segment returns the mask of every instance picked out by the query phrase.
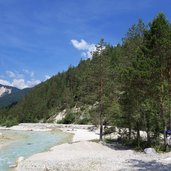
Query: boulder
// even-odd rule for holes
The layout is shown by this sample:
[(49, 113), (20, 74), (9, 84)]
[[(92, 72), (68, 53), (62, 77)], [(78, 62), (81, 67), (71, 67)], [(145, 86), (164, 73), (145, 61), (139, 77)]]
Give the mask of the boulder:
[(144, 153), (149, 154), (156, 154), (156, 152), (154, 148), (145, 148), (144, 151)]
[(18, 166), (24, 159), (23, 155), (22, 157), (21, 155), (16, 161), (16, 166)]

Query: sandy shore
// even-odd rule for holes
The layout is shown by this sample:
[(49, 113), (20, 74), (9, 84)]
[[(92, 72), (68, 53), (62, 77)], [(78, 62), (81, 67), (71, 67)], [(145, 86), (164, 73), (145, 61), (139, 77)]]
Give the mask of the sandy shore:
[(88, 141), (86, 140), (99, 139), (98, 130), (94, 130), (94, 127), (91, 125), (68, 125), (46, 124), (21, 124), (10, 129), (19, 129), (19, 127), (23, 129), (32, 131), (42, 129), (43, 131), (56, 129), (60, 129), (66, 132), (73, 133), (74, 135), (72, 142), (56, 146), (50, 149), (50, 151), (45, 152), (34, 155), (26, 159), (20, 163), (16, 169), (18, 171), (97, 171), (114, 171), (137, 170), (160, 171), (171, 170), (171, 153), (162, 154), (158, 154), (148, 155), (143, 153), (139, 153), (132, 150), (125, 149), (120, 145), (116, 144), (110, 145)]

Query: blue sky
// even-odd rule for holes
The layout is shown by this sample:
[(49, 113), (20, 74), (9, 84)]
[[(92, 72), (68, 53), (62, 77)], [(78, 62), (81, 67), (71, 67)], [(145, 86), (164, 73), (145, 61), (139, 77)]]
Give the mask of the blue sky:
[(0, 84), (6, 84), (18, 87), (19, 88), (31, 87), (45, 80), (59, 72), (66, 70), (69, 65), (77, 65), (81, 58), (85, 58), (90, 57), (90, 51), (94, 50), (94, 46), (102, 37), (106, 41), (114, 45), (121, 41), (131, 25), (135, 24), (139, 18), (142, 18), (145, 23), (147, 23), (153, 19), (158, 12), (164, 12), (170, 22), (171, 20), (171, 11), (170, 13), (171, 4), (171, 0), (85, 0), (14, 0), (0, 0)]

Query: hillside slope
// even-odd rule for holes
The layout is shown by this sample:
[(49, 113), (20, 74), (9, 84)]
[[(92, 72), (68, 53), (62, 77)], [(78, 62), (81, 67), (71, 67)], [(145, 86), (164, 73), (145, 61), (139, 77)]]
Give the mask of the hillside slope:
[[(14, 119), (18, 122), (37, 122), (41, 120), (46, 121), (52, 116), (56, 114), (65, 109), (70, 109), (74, 107), (80, 107), (84, 108), (87, 105), (94, 105), (98, 99), (98, 83), (96, 80), (99, 74), (96, 69), (99, 67), (100, 61), (99, 63), (100, 58), (94, 56), (93, 59), (81, 60), (77, 67), (70, 67), (66, 72), (60, 73), (48, 80), (40, 84), (35, 87), (16, 105), (8, 110), (3, 111), (2, 118), (1, 120), (12, 120)], [(111, 59), (110, 54), (104, 58), (102, 63), (105, 68), (109, 68)], [(111, 71), (105, 71), (106, 77), (110, 78), (109, 77)], [(112, 51), (114, 47), (108, 47), (108, 51)], [(72, 113), (72, 111), (68, 110), (67, 111)], [(85, 111), (89, 111), (86, 108)]]
[[(62, 122), (71, 123), (76, 123), (80, 122), (86, 124), (86, 122), (100, 125), (100, 134), (102, 139), (103, 125), (113, 125), (120, 127), (128, 128), (123, 134), (126, 139), (133, 140), (138, 147), (146, 145), (156, 145), (160, 144), (160, 133), (166, 132), (166, 129), (171, 128), (170, 118), (171, 90), (171, 65), (170, 61), (171, 47), (171, 24), (161, 12), (160, 12), (147, 28), (140, 19), (137, 25), (133, 25), (129, 30), (124, 39), (122, 45), (113, 46), (107, 45), (101, 40), (97, 47), (97, 51), (93, 55), (92, 59), (83, 60), (75, 67), (70, 67), (66, 72), (60, 73), (45, 82), (38, 85), (30, 91), (28, 95), (23, 98), (17, 105), (8, 108), (0, 110), (0, 125), (10, 125), (25, 122), (50, 122), (54, 120), (58, 121), (59, 115), (61, 113)], [(140, 130), (147, 131), (147, 142), (141, 144)], [(91, 107), (95, 104), (98, 104), (94, 107)], [(63, 121), (64, 114), (65, 116)]]
[(8, 86), (0, 84), (0, 98), (4, 96), (12, 93), (16, 93), (16, 92), (20, 91), (20, 89), (10, 86)]
[(1, 93), (0, 102), (0, 107), (6, 107), (12, 104), (17, 102), (23, 98), (21, 97), (23, 97), (28, 94), (31, 89), (30, 88), (26, 88), (22, 90), (18, 89), (14, 87), (8, 86), (0, 85), (0, 89), (4, 91), (0, 91), (5, 93)]

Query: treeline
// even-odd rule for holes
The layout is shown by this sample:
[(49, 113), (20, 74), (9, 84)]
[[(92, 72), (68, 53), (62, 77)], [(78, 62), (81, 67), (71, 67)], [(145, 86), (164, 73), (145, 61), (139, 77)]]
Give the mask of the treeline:
[(120, 127), (124, 127), (129, 129), (127, 137), (131, 140), (133, 131), (136, 131), (136, 143), (139, 145), (141, 139), (140, 134), (140, 130), (147, 131), (147, 140), (148, 144), (158, 144), (160, 141), (160, 134), (171, 127), (171, 25), (164, 15), (159, 13), (149, 25), (145, 25), (141, 19), (137, 24), (133, 25), (123, 39), (122, 43), (115, 46), (108, 44), (101, 40), (97, 46), (97, 51), (93, 53), (92, 59), (81, 60), (77, 67), (70, 66), (66, 72), (60, 73), (43, 83), (37, 86), (21, 101), (16, 105), (12, 107), (0, 110), (0, 124), (27, 122), (37, 122), (42, 119), (45, 121), (54, 114), (64, 109), (71, 108), (75, 106), (80, 107), (86, 104), (91, 105), (98, 103), (97, 107), (92, 109), (91, 114), (91, 122), (96, 122), (101, 125), (101, 137), (103, 125), (114, 125)]

